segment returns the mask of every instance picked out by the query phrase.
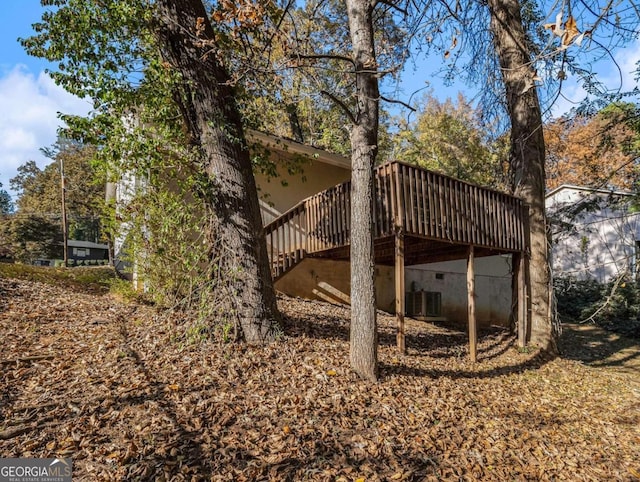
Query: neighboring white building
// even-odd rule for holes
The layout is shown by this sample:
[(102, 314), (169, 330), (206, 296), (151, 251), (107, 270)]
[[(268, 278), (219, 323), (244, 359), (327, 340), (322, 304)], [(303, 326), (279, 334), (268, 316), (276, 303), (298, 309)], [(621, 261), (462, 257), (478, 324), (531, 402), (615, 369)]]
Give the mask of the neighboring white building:
[(640, 235), (640, 213), (634, 205), (632, 194), (627, 192), (603, 190), (569, 185), (563, 185), (546, 194), (546, 205), (549, 222), (551, 226), (552, 246), (551, 262), (554, 276), (573, 276), (582, 280), (590, 278), (602, 283), (607, 282), (624, 273), (637, 274), (636, 265)]

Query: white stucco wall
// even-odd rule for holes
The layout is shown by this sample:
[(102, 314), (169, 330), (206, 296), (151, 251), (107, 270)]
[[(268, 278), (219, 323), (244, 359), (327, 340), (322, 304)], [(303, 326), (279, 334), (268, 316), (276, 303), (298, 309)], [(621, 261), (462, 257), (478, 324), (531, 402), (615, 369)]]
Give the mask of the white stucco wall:
[(351, 174), (349, 169), (309, 160), (300, 164), (302, 172), (291, 174), (287, 172), (286, 167), (281, 164), (277, 164), (278, 177), (269, 178), (259, 172), (255, 176), (259, 192), (262, 218), (265, 225), (303, 200), (320, 192), (337, 185), (349, 179)]
[[(441, 293), (442, 307), (442, 314), (448, 321), (461, 322), (467, 322), (466, 260), (451, 261), (406, 267), (405, 281), (406, 291), (432, 291)], [(507, 326), (509, 322), (512, 296), (511, 279), (511, 255), (475, 258), (476, 287), (476, 314), (479, 325), (494, 325)]]

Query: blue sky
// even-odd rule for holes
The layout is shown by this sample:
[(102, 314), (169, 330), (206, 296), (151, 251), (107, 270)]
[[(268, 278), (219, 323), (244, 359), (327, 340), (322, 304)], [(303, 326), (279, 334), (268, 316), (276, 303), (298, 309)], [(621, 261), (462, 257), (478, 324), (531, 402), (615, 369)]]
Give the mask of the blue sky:
[[(32, 24), (40, 19), (43, 9), (38, 0), (8, 0), (3, 3), (0, 19), (0, 113), (0, 181), (5, 189), (9, 190), (9, 179), (15, 176), (18, 166), (29, 160), (35, 160), (41, 168), (49, 162), (40, 152), (41, 148), (50, 146), (56, 141), (56, 132), (60, 124), (56, 113), (85, 114), (91, 109), (89, 102), (73, 97), (54, 84), (45, 72), (46, 68), (56, 68), (41, 60), (28, 56), (17, 41), (17, 37), (28, 37), (32, 32)], [(429, 77), (430, 65), (442, 63), (432, 60), (419, 62), (418, 68), (408, 72), (403, 81), (402, 90), (407, 95), (425, 85), (425, 77), (440, 98), (454, 97), (459, 90), (466, 90), (469, 95), (474, 94), (460, 85), (445, 89), (437, 78)], [(640, 58), (640, 42), (616, 54), (616, 59), (623, 71), (623, 89), (630, 89), (637, 84), (632, 75)], [(561, 113), (572, 107), (571, 101), (579, 101), (585, 94), (575, 82), (568, 82), (554, 110), (555, 113)], [(605, 65), (602, 69), (603, 79), (613, 87), (619, 84), (619, 78), (612, 68)]]
[(88, 102), (75, 98), (53, 83), (44, 71), (52, 66), (41, 60), (28, 56), (17, 41), (17, 37), (28, 37), (32, 32), (31, 24), (39, 20), (43, 9), (38, 0), (11, 0), (3, 3), (0, 19), (0, 113), (0, 181), (3, 185), (3, 189), (9, 189), (9, 179), (15, 176), (17, 167), (29, 160), (35, 160), (41, 167), (50, 162), (40, 152), (39, 148), (51, 146), (56, 141), (56, 132), (60, 124), (57, 116), (58, 112), (81, 114), (88, 112), (90, 106)]

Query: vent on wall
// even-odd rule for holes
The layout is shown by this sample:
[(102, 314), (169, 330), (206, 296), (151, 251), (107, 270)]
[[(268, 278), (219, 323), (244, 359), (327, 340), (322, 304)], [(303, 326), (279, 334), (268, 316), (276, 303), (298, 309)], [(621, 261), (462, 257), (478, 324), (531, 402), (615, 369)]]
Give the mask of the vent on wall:
[(410, 316), (422, 316), (437, 317), (441, 316), (441, 292), (419, 291), (414, 291), (412, 292), (407, 292), (405, 298), (406, 314)]

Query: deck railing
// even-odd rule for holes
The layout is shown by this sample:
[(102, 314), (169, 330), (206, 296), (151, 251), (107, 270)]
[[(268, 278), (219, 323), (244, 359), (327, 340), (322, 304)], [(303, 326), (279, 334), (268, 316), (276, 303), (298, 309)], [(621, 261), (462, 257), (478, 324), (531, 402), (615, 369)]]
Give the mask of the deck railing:
[[(525, 228), (526, 212), (523, 202), (518, 198), (398, 162), (392, 162), (375, 168), (374, 232), (377, 239), (390, 236), (401, 229), (405, 234), (463, 244), (470, 244), (506, 251), (522, 251), (526, 249)], [(308, 253), (315, 253), (349, 245), (350, 239), (350, 180), (304, 200), (266, 226), (265, 231), (274, 277), (279, 276), (293, 266)]]
[(512, 196), (398, 162), (382, 165), (377, 169), (376, 184), (377, 236), (390, 235), (399, 226), (407, 233), (447, 241), (512, 251), (523, 251), (526, 246), (524, 223), (525, 219), (525, 208), (522, 200)]

